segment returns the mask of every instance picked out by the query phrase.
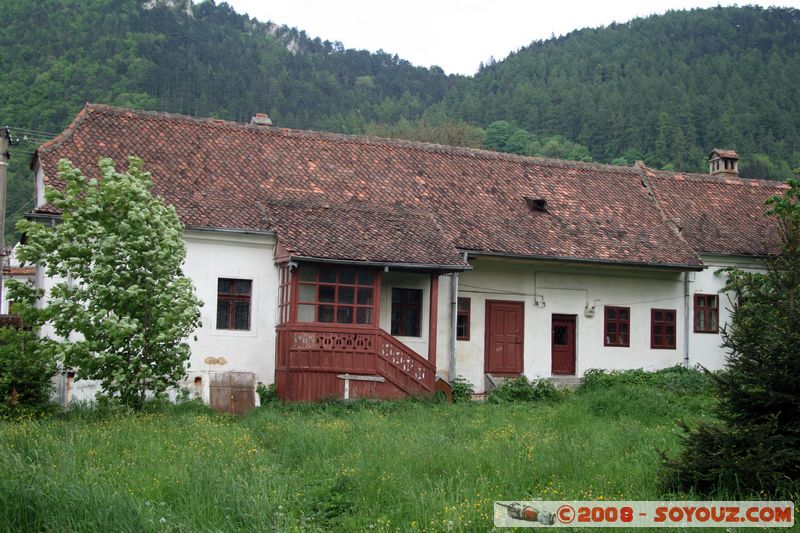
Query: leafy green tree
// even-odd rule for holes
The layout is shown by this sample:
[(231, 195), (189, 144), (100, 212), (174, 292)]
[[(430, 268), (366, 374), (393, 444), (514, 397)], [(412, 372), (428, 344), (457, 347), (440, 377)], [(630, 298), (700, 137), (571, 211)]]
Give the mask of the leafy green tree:
[(730, 268), (725, 290), (732, 294), (733, 317), (731, 325), (723, 330), (724, 346), (730, 350), (725, 371), (715, 377), (718, 401), (715, 410), (717, 420), (687, 431), (684, 437), (684, 448), (675, 460), (667, 459), (667, 481), (674, 486), (710, 493), (719, 487), (731, 491), (764, 491), (773, 496), (792, 496), (800, 487), (800, 352), (800, 181), (792, 179), (785, 194), (770, 198), (768, 214), (777, 220), (783, 248), (769, 263), (767, 273), (750, 272)]
[(181, 225), (174, 208), (151, 194), (152, 182), (140, 159), (130, 158), (127, 172), (118, 172), (110, 159), (99, 161), (100, 179), (88, 178), (66, 160), (59, 163), (59, 178), (64, 184), (64, 190), (48, 188), (45, 199), (61, 212), (61, 222), (53, 227), (29, 221), (18, 222), (19, 229), (28, 235), (28, 243), (19, 247), (18, 256), (24, 262), (37, 264), (54, 283), (47, 296), (44, 318), (64, 341), (55, 345), (66, 366), (76, 368), (76, 379), (98, 379), (106, 395), (134, 408), (141, 408), (148, 392), (159, 396), (183, 378), (190, 351), (185, 339), (199, 326), (199, 301), (190, 280), (181, 272), (186, 252)]
[(535, 136), (523, 129), (517, 129), (508, 139), (505, 144), (505, 151), (512, 153), (524, 155), (525, 154), (535, 154), (538, 150), (538, 144)]
[(784, 181), (794, 176), (793, 171), (785, 161), (774, 163), (768, 155), (764, 154), (754, 154), (745, 161), (740, 162), (740, 176), (748, 178), (773, 179), (772, 180)]
[(484, 141), (485, 148), (496, 151), (505, 152), (507, 151), (509, 140), (518, 129), (505, 121), (495, 121), (486, 128), (486, 133)]
[(20, 320), (19, 328), (9, 325), (0, 328), (0, 416), (22, 416), (47, 412), (51, 406), (50, 398), (53, 388), (52, 379), (59, 370), (55, 342), (47, 338), (41, 338), (38, 333), (43, 321), (44, 312), (36, 306), (37, 299), (41, 297), (42, 291), (27, 283), (9, 278), (7, 282), (9, 299), (14, 301), (13, 311)]

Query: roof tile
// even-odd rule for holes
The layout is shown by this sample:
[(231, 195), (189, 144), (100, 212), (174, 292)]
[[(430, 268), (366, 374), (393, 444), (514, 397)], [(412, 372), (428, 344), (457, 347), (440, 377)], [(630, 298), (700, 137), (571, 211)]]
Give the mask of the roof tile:
[[(429, 144), (264, 127), (88, 104), (63, 134), (37, 150), (47, 184), (59, 186), (56, 170), (59, 158), (68, 158), (89, 176), (97, 176), (97, 160), (109, 156), (125, 169), (127, 155), (140, 156), (153, 176), (154, 190), (174, 206), (186, 226), (275, 232), (284, 248), (296, 256), (450, 266), (463, 264), (459, 250), (539, 257), (634, 264), (700, 266), (696, 243), (690, 243), (673, 228), (668, 219), (686, 216), (680, 209), (665, 216), (642, 181), (642, 169), (541, 159)], [(668, 178), (646, 169), (653, 177), (657, 197), (669, 198), (681, 194), (675, 184), (681, 175)], [(546, 212), (531, 211), (524, 197), (545, 198)], [(740, 210), (758, 211), (757, 202), (750, 202)], [(53, 211), (45, 205), (39, 211)]]

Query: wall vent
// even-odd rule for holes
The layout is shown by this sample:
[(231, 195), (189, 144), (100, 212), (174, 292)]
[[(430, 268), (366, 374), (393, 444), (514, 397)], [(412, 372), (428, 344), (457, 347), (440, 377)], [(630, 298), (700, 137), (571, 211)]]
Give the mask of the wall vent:
[(547, 200), (540, 198), (524, 197), (527, 203), (529, 208), (533, 211), (542, 212), (547, 212)]

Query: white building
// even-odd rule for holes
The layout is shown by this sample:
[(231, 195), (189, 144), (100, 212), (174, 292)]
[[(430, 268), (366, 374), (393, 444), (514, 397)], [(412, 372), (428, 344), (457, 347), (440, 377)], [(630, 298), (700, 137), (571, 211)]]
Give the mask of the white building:
[(411, 142), (355, 137), (87, 105), (62, 135), (39, 148), (34, 160), (38, 203), (30, 218), (46, 220), (59, 216), (43, 199), (44, 185), (59, 186), (55, 165), (66, 157), (89, 176), (97, 175), (97, 159), (110, 156), (123, 168), (128, 155), (140, 156), (153, 176), (155, 191), (175, 206), (186, 227), (187, 257), (185, 268), (205, 305), (192, 352), (187, 385), (213, 401), (210, 380), (251, 373), (256, 381), (277, 384), (280, 396), (288, 400), (367, 396), (390, 397), (432, 393), (436, 375), (446, 380), (464, 375), (480, 393), (497, 377), (518, 375), (573, 379), (590, 369), (661, 368), (681, 364), (719, 368), (725, 363), (719, 329), (728, 319), (719, 268), (734, 265), (760, 269), (763, 258), (777, 248), (777, 230), (762, 214), (766, 198), (782, 191), (782, 184), (735, 177), (735, 153), (712, 151), (712, 168), (729, 169), (717, 176), (654, 171), (641, 164), (626, 167), (548, 160)]

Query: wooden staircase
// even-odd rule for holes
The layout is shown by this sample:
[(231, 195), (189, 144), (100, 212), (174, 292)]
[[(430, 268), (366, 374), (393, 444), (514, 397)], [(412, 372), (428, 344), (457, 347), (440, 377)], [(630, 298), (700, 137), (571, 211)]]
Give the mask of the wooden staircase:
[(429, 361), (383, 330), (375, 328), (320, 324), (293, 323), (277, 327), (276, 385), (279, 396), (286, 401), (314, 401), (326, 398), (345, 398), (344, 381), (338, 376), (380, 376), (383, 380), (353, 379), (348, 380), (348, 397), (401, 398), (411, 396), (429, 396), (435, 393), (435, 368)]

